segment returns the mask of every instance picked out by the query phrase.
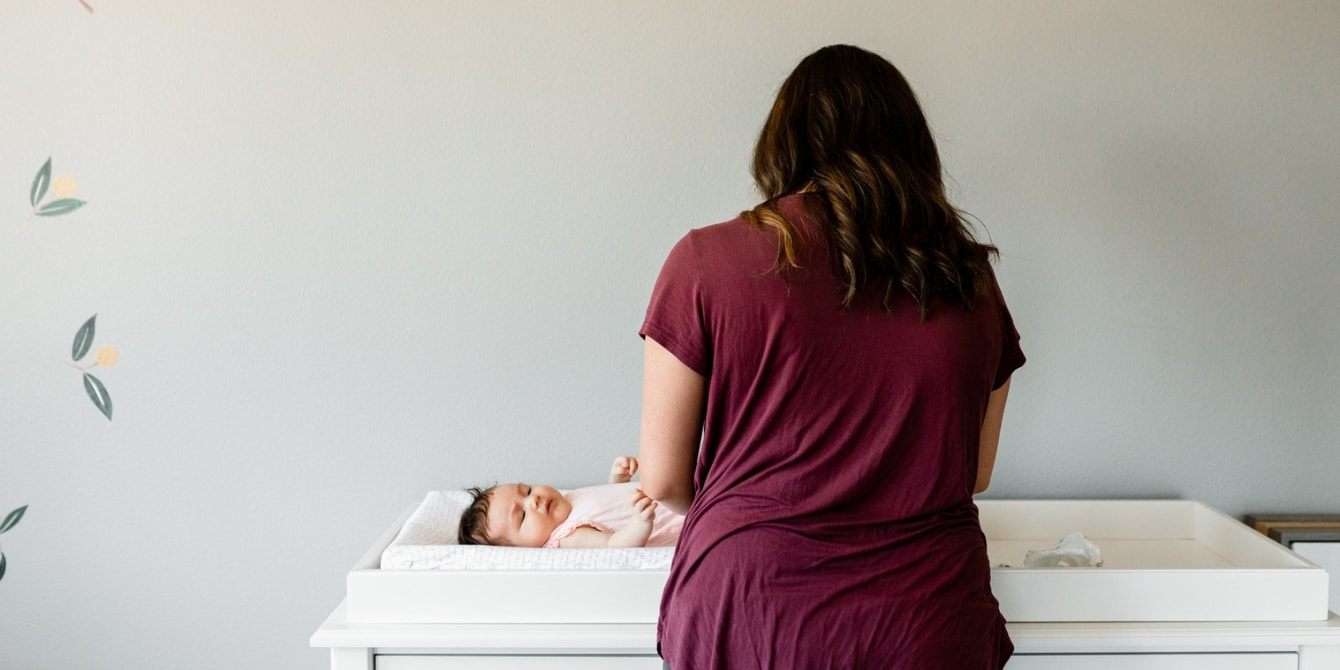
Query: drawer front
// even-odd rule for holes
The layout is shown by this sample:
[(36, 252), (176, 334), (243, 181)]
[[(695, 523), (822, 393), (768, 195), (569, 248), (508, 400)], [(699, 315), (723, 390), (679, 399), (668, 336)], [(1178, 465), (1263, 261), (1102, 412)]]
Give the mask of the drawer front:
[(1066, 655), (1014, 655), (1007, 664), (1005, 670), (1298, 670), (1298, 654), (1292, 653), (1188, 654), (1088, 654)]
[[(1240, 654), (1092, 654), (1070, 655), (1015, 655), (1007, 665), (1005, 670), (1298, 670), (1298, 655), (1291, 653), (1244, 653)], [(479, 656), (444, 655), (377, 655), (375, 663), (376, 670), (662, 670), (661, 658), (654, 656), (531, 656), (501, 655)]]
[(656, 656), (587, 656), (565, 655), (556, 656), (512, 655), (467, 656), (459, 655), (376, 655), (374, 666), (376, 670), (663, 670), (662, 660)]

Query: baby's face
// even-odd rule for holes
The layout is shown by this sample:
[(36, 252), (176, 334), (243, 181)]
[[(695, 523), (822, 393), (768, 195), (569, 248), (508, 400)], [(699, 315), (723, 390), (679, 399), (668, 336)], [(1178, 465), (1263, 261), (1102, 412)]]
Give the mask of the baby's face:
[(571, 505), (559, 491), (549, 486), (519, 483), (498, 485), (491, 491), (486, 525), (488, 534), (499, 546), (542, 547), (555, 529), (565, 521), (571, 512)]

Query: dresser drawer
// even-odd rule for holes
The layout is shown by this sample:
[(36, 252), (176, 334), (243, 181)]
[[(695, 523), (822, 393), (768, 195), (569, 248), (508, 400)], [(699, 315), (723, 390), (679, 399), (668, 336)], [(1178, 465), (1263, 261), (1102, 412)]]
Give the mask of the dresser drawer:
[(1186, 653), (1182, 654), (1091, 654), (1015, 655), (1007, 664), (1005, 670), (1298, 670), (1298, 655), (1294, 653), (1261, 653), (1215, 654)]
[(574, 655), (543, 656), (533, 655), (499, 655), (477, 656), (453, 655), (376, 655), (374, 666), (376, 670), (663, 670), (662, 660), (658, 656)]

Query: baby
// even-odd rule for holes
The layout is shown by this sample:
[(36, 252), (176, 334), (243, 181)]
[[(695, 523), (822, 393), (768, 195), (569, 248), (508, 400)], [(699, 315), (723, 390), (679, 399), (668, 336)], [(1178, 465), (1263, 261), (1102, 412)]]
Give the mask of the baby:
[(674, 546), (684, 518), (661, 508), (630, 481), (638, 466), (637, 458), (621, 455), (612, 463), (608, 485), (579, 488), (564, 494), (549, 486), (518, 483), (497, 485), (484, 490), (469, 488), (475, 499), (461, 517), (458, 543), (524, 547), (598, 548), (612, 547)]

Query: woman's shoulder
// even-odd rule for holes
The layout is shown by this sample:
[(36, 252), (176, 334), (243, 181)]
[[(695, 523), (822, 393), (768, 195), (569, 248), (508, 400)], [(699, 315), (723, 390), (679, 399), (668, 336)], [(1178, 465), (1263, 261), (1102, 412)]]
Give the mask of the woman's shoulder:
[[(822, 196), (813, 192), (801, 192), (783, 196), (771, 202), (772, 206), (795, 226), (801, 228), (813, 228), (825, 211)], [(752, 223), (745, 217), (750, 210), (746, 210), (732, 218), (692, 230), (688, 235), (703, 236), (733, 236), (752, 235), (768, 232), (765, 227)]]
[(742, 214), (732, 219), (719, 222), (692, 229), (684, 235), (681, 244), (686, 243), (700, 249), (709, 248), (724, 241), (735, 240), (745, 238), (757, 233), (760, 229), (746, 221)]
[(732, 219), (692, 229), (683, 235), (672, 252), (672, 256), (685, 260), (691, 259), (696, 263), (728, 262), (733, 264), (756, 256), (766, 261), (765, 268), (775, 260), (777, 240), (775, 232), (750, 222), (742, 214)]

